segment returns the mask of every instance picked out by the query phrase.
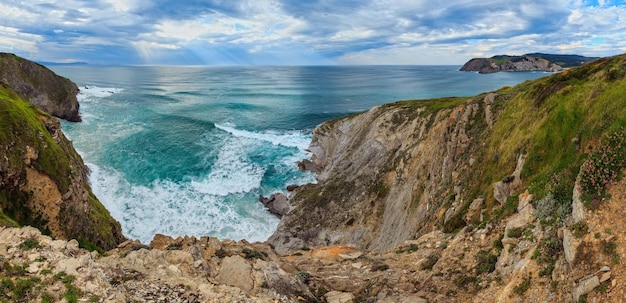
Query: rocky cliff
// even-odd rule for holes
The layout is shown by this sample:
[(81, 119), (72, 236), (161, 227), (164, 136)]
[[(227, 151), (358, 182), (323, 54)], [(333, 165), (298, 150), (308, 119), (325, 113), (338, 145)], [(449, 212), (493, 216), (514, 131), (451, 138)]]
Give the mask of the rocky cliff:
[[(66, 239), (77, 239), (86, 247), (109, 249), (114, 247), (124, 240), (119, 223), (110, 217), (109, 213), (92, 193), (87, 180), (88, 170), (68, 139), (62, 133), (59, 120), (40, 110), (30, 103), (24, 101), (8, 84), (0, 83), (0, 149), (2, 153), (0, 160), (0, 223), (6, 225), (33, 225), (55, 238)], [(21, 69), (8, 72), (4, 64), (3, 72), (9, 74), (21, 74)]]
[(533, 53), (520, 56), (516, 56), (500, 55), (489, 58), (473, 58), (462, 66), (461, 71), (470, 71), (482, 73), (492, 73), (502, 71), (514, 72), (517, 71), (535, 71), (556, 72), (561, 71), (566, 68), (576, 67), (589, 62), (599, 59), (598, 57), (588, 57), (576, 55), (545, 54), (543, 53)]
[(464, 64), (460, 71), (473, 71), (481, 73), (492, 73), (502, 71), (510, 72), (525, 71), (536, 71), (555, 72), (562, 71), (563, 67), (553, 62), (543, 58), (526, 55), (522, 56), (498, 56), (490, 58), (474, 58)]
[[(266, 244), (188, 237), (174, 239), (157, 234), (149, 247), (130, 240), (103, 255), (78, 248), (78, 242), (55, 240), (31, 228), (0, 228), (0, 299), (14, 302), (37, 301), (146, 302), (520, 302), (626, 302), (626, 242), (623, 209), (626, 202), (626, 181), (622, 177), (626, 164), (626, 112), (623, 101), (626, 88), (626, 55), (600, 60), (548, 77), (472, 97), (406, 101), (376, 107), (366, 112), (329, 121), (316, 128), (310, 148), (314, 158), (301, 166), (318, 172), (318, 183), (297, 187), (289, 198), (292, 208), (282, 219), (278, 229)], [(39, 145), (35, 154), (28, 147), (6, 157), (22, 160), (11, 162), (37, 166), (43, 150)], [(16, 141), (46, 135), (40, 125), (40, 135), (14, 129), (0, 137)], [(25, 115), (27, 121), (46, 120), (45, 114)]]
[(0, 53), (0, 82), (10, 87), (23, 99), (33, 104), (38, 108), (56, 117), (75, 122), (81, 121), (79, 113), (79, 104), (75, 96), (79, 91), (76, 85), (68, 79), (59, 76), (40, 64), (30, 61), (8, 53)]

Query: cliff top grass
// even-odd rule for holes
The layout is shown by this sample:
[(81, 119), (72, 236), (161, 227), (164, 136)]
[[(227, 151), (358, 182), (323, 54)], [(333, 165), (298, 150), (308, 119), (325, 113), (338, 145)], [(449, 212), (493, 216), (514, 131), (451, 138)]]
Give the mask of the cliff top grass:
[(526, 188), (540, 198), (549, 193), (554, 194), (556, 199), (566, 204), (570, 200), (576, 177), (580, 167), (602, 138), (626, 126), (626, 113), (624, 99), (626, 99), (626, 55), (598, 60), (580, 67), (533, 81), (526, 82), (508, 90), (513, 96), (496, 122), (486, 145), (484, 167), (477, 170), (478, 176), (476, 185), (485, 195), (492, 195), (490, 185), (506, 176), (502, 172), (512, 173), (518, 156), (523, 153), (528, 156), (521, 176)]
[(35, 168), (44, 173), (54, 177), (61, 192), (66, 192), (69, 187), (71, 169), (70, 165), (69, 156), (64, 153), (63, 148), (54, 141), (45, 126), (42, 119), (50, 118), (50, 115), (37, 109), (34, 105), (23, 100), (10, 88), (2, 84), (0, 88), (0, 130), (0, 145), (5, 151), (5, 156), (9, 160), (6, 168), (0, 167), (9, 171), (22, 169), (25, 151), (22, 149), (26, 146), (33, 148), (39, 153), (35, 162)]
[[(527, 158), (521, 174), (522, 186), (515, 195), (527, 190), (539, 199), (551, 193), (561, 206), (571, 207), (572, 191), (581, 166), (593, 151), (597, 149), (601, 140), (626, 126), (626, 55), (598, 60), (557, 74), (531, 81), (527, 81), (514, 87), (506, 87), (494, 92), (496, 96), (492, 107), (498, 117), (490, 131), (485, 131), (486, 124), (474, 124), (468, 133), (479, 137), (476, 153), (480, 157), (471, 168), (472, 177), (468, 179), (465, 210), (472, 200), (481, 196), (487, 198), (488, 209), (496, 209), (492, 184), (504, 179), (514, 172), (518, 156), (525, 154)], [(469, 102), (481, 102), (485, 94), (474, 97), (456, 97), (421, 100), (408, 100), (382, 105), (383, 110), (395, 109), (404, 116), (402, 120), (423, 117), (441, 110), (451, 110), (460, 105)]]

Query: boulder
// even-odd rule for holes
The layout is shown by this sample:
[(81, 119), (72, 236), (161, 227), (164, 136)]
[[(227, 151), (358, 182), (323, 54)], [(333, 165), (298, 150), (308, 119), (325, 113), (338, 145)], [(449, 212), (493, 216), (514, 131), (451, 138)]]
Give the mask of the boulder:
[(313, 162), (311, 160), (305, 159), (304, 160), (297, 162), (298, 168), (304, 171), (309, 171), (314, 173), (319, 174), (321, 171), (318, 165), (317, 165)]
[(510, 186), (509, 183), (506, 183), (502, 181), (499, 181), (493, 184), (494, 190), (494, 198), (502, 205), (506, 204), (506, 202), (511, 192)]
[(482, 198), (477, 198), (471, 203), (469, 208), (465, 216), (465, 221), (469, 223), (477, 221), (481, 221), (480, 220), (481, 209), (486, 199)]
[(573, 290), (572, 294), (575, 302), (579, 302), (580, 297), (586, 294), (587, 294), (597, 287), (600, 286), (600, 281), (598, 277), (597, 276), (593, 276), (591, 277), (581, 281), (580, 282)]
[(289, 203), (288, 198), (285, 194), (281, 193), (276, 193), (267, 198), (263, 196), (259, 196), (259, 201), (267, 208), (269, 212), (280, 218), (285, 215), (291, 210), (291, 206)]
[(576, 256), (577, 250), (581, 243), (581, 241), (574, 236), (570, 230), (565, 229), (563, 233), (563, 245), (565, 257), (567, 261), (572, 266), (576, 260)]
[(247, 292), (252, 291), (254, 284), (251, 274), (252, 272), (252, 268), (244, 258), (235, 254), (234, 256), (225, 257), (222, 262), (218, 274), (216, 278), (219, 283), (239, 288)]

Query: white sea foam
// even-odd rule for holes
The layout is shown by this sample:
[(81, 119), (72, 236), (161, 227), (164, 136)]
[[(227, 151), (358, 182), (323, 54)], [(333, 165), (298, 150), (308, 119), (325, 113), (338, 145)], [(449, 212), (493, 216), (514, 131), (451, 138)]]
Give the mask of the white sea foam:
[(301, 131), (291, 131), (281, 132), (272, 130), (260, 132), (254, 132), (237, 129), (234, 126), (215, 124), (216, 128), (223, 130), (237, 137), (247, 138), (252, 139), (269, 142), (275, 145), (279, 145), (289, 147), (295, 147), (302, 150), (306, 149), (310, 141), (311, 137), (306, 135)]
[(94, 98), (105, 98), (110, 96), (116, 93), (123, 91), (123, 88), (107, 88), (95, 86), (84, 86), (79, 88), (80, 90), (77, 96), (79, 102), (80, 102)]
[(201, 192), (188, 183), (159, 180), (149, 186), (133, 185), (124, 180), (122, 174), (111, 169), (103, 169), (93, 164), (88, 164), (92, 171), (91, 178), (94, 192), (115, 218), (121, 222), (125, 235), (131, 238), (138, 239), (144, 243), (148, 243), (156, 233), (166, 234), (172, 236), (193, 235), (197, 236), (208, 235), (237, 240), (244, 239), (251, 241), (263, 241), (272, 233), (278, 223), (277, 219), (267, 214), (260, 204), (246, 205), (244, 214), (237, 206), (227, 202), (225, 197)]
[(217, 159), (214, 163), (211, 171), (207, 177), (202, 180), (190, 182), (194, 189), (202, 193), (220, 196), (226, 196), (231, 194), (248, 192), (259, 187), (263, 177), (264, 171), (263, 167), (250, 161), (247, 156), (251, 147), (249, 143), (243, 142), (246, 139), (232, 137), (227, 139), (221, 145)]

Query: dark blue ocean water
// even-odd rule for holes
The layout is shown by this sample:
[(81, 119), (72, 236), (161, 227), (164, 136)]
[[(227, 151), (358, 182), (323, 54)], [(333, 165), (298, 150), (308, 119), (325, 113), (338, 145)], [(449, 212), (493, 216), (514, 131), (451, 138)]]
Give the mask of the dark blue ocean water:
[(53, 70), (77, 83), (81, 89), (80, 98), (83, 123), (63, 122), (63, 128), (92, 171), (90, 179), (94, 192), (122, 225), (124, 233), (129, 237), (149, 242), (155, 233), (171, 235), (207, 235), (233, 239), (264, 240), (273, 232), (279, 220), (266, 212), (258, 201), (258, 196), (283, 191), (287, 185), (314, 182), (314, 175), (298, 171), (295, 162), (309, 156), (306, 150), (314, 127), (325, 120), (368, 109), (376, 105), (402, 100), (452, 96), (468, 96), (548, 75), (544, 73), (502, 73), (483, 75), (458, 71), (459, 66), (353, 66), (331, 67), (141, 67), (53, 66)]

